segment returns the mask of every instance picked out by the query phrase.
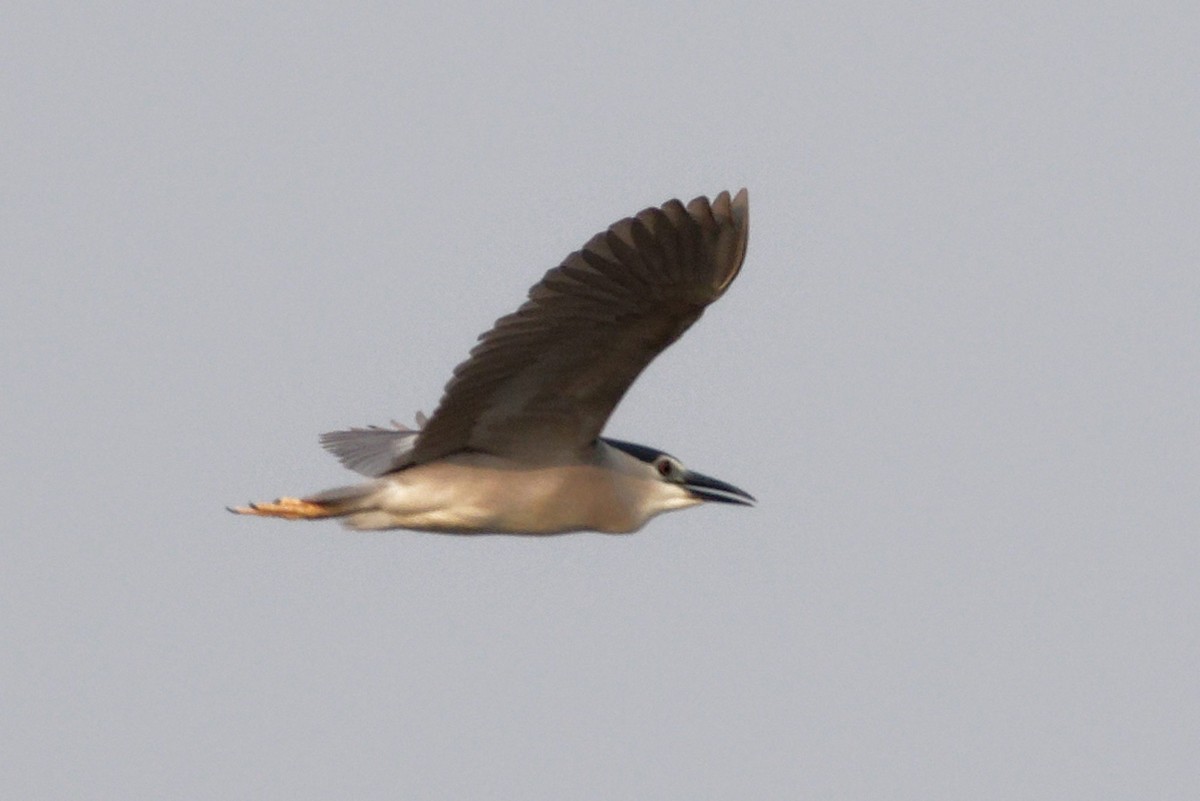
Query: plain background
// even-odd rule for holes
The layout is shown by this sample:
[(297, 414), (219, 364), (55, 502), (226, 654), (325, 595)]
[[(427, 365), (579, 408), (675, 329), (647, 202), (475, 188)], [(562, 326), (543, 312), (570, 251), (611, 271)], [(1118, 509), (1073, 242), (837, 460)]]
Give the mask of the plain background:
[[(606, 3), (8, 4), (2, 39), (0, 451), (4, 460), (0, 554), (0, 796), (17, 799), (618, 799), (1192, 799), (1200, 797), (1200, 507), (1200, 235), (1200, 17), (1191, 3)], [(233, 518), (223, 506), (338, 485), (352, 477), (316, 446), (318, 432), (428, 412), (476, 335), (519, 303), (529, 285), (600, 228), (647, 205), (749, 186), (753, 232), (746, 267), (728, 295), (642, 377), (613, 418), (608, 434), (660, 447), (758, 495), (758, 508), (705, 508), (664, 516), (630, 537), (460, 538)]]

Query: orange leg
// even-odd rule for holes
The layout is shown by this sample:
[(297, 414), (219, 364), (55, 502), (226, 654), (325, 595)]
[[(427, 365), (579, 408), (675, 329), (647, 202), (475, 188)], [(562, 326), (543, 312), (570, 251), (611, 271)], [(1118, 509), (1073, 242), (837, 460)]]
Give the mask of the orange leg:
[(321, 504), (296, 498), (284, 497), (271, 502), (259, 503), (251, 503), (247, 506), (227, 507), (229, 511), (237, 514), (283, 518), (291, 520), (300, 519), (317, 519), (335, 516), (332, 512)]

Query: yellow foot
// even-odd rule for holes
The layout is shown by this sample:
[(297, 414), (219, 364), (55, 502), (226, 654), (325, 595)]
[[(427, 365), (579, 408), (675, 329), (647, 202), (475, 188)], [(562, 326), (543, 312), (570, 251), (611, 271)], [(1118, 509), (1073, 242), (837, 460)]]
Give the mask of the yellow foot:
[(296, 498), (284, 497), (271, 502), (261, 503), (251, 503), (247, 506), (235, 507), (226, 507), (230, 511), (237, 514), (276, 517), (292, 520), (299, 519), (316, 519), (332, 516), (324, 505)]

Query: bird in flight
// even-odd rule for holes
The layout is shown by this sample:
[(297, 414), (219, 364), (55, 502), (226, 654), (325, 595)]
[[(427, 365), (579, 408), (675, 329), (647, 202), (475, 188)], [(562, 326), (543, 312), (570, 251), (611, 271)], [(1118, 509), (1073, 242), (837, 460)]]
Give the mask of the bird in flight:
[(732, 485), (687, 469), (678, 459), (654, 448), (600, 436), (607, 420), (634, 380), (661, 351), (677, 340), (730, 285), (744, 261), (748, 236), (748, 198), (745, 188), (734, 196), (698, 197), (685, 205), (676, 199), (614, 223), (544, 275), (517, 311), (498, 320), (454, 371), (438, 407), (428, 419), (418, 415), (417, 428), (375, 426), (325, 433), (320, 442), (346, 466), (370, 480), (300, 498), (290, 497), (229, 509), (237, 514), (290, 519), (340, 518), (351, 528), (369, 530), (397, 528), (447, 533), (551, 534), (587, 530), (611, 533), (634, 532), (659, 513), (711, 502), (751, 505), (753, 497)]

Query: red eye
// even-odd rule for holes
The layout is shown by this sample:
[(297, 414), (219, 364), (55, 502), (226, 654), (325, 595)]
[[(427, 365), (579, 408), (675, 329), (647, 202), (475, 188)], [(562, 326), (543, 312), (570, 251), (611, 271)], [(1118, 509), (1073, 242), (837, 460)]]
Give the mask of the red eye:
[(671, 463), (666, 459), (662, 459), (657, 464), (657, 469), (660, 475), (665, 478), (671, 474), (672, 468)]

